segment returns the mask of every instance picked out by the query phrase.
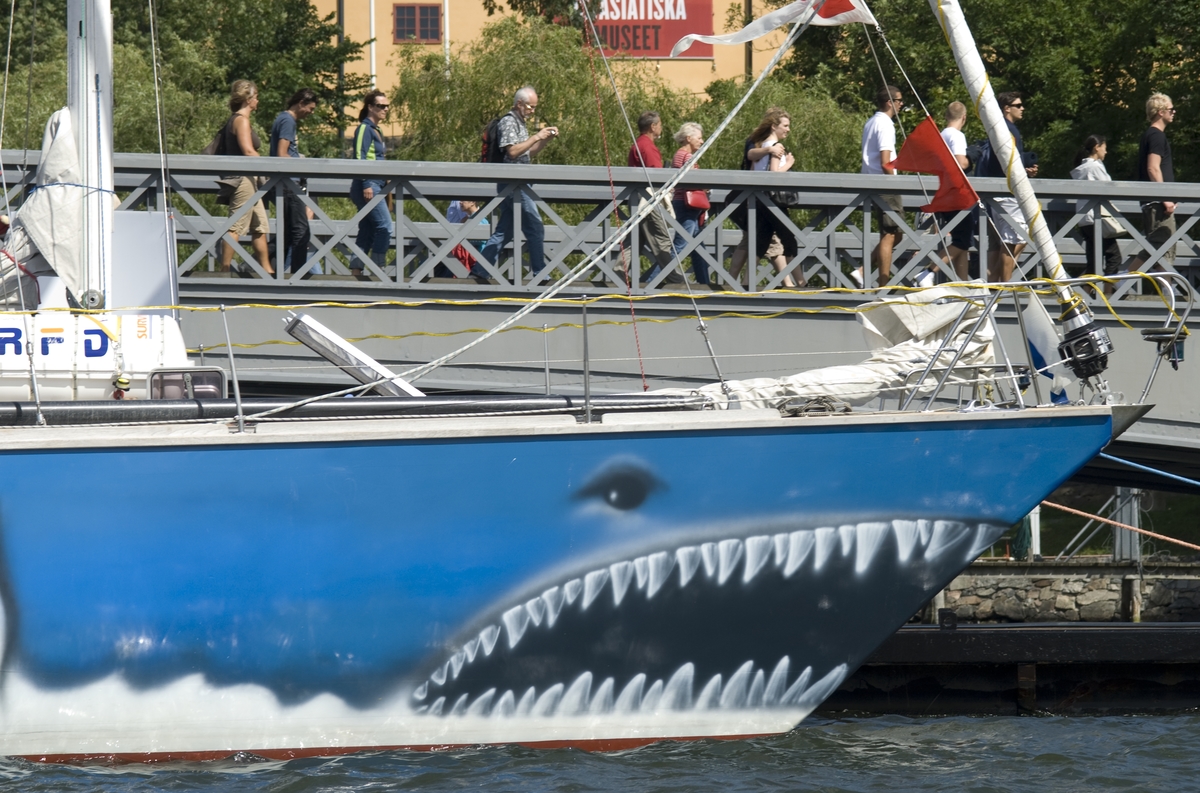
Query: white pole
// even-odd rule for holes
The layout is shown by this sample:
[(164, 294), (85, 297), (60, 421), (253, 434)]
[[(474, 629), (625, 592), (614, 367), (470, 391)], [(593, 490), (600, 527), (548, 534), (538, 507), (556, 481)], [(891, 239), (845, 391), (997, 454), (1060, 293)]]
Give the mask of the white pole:
[(449, 0), (443, 0), (442, 11), (442, 21), (443, 27), (442, 32), (447, 79), (449, 79), (451, 51), (450, 50), (450, 5)]
[(1041, 510), (1040, 505), (1034, 507), (1030, 514), (1031, 540), (1031, 545), (1030, 549), (1031, 557), (1035, 558), (1042, 555), (1040, 519), (1041, 515)]
[(68, 2), (68, 105), (75, 134), (83, 184), (93, 189), (86, 192), (84, 198), (83, 255), (85, 259), (85, 292), (94, 292), (106, 307), (110, 301), (109, 289), (112, 258), (113, 189), (112, 146), (112, 16), (109, 0), (90, 0), (86, 3)]
[(370, 43), (369, 47), (370, 85), (373, 90), (376, 86), (376, 40), (375, 0), (369, 0), (369, 35)]
[[(1031, 186), (1023, 164), (1017, 156), (1014, 138), (1009, 131), (1001, 109), (996, 101), (986, 70), (957, 0), (928, 0), (948, 39), (965, 84), (974, 103), (976, 111), (986, 130), (994, 152), (1005, 169), (1009, 189), (1016, 198), (1032, 233), (1033, 241), (1045, 264), (1049, 277), (1056, 280), (1068, 278), (1062, 266), (1062, 261), (1041, 211), (1040, 204)], [(1080, 304), (1072, 288), (1068, 286), (1058, 287), (1059, 301), (1065, 305)]]

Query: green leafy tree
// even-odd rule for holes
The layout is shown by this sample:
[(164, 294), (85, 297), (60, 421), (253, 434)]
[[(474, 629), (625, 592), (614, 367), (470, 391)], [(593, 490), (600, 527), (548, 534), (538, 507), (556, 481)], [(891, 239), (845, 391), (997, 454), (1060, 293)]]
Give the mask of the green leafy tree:
[[(193, 154), (207, 143), (229, 114), (226, 104), (230, 82), (240, 78), (255, 80), (260, 90), (260, 105), (254, 122), (265, 131), (297, 88), (310, 87), (323, 99), (318, 112), (303, 123), (301, 143), (307, 155), (334, 156), (341, 154), (341, 132), (352, 122), (339, 109), (356, 102), (367, 87), (367, 77), (352, 75), (339, 79), (339, 67), (362, 56), (362, 44), (346, 39), (339, 45), (332, 15), (321, 18), (306, 0), (159, 0), (156, 4), (156, 30), (160, 53), (159, 72), (167, 150)], [(7, 142), (23, 141), (26, 115), (35, 131), (30, 142), (36, 148), (47, 116), (65, 103), (65, 6), (42, 3), (33, 17), (33, 3), (21, 3), (13, 18), (13, 46), (4, 134)], [(114, 119), (116, 148), (127, 151), (154, 151), (158, 149), (149, 14), (145, 0), (113, 0), (114, 32)], [(31, 71), (35, 90), (27, 92)], [(8, 14), (4, 11), (0, 24), (8, 25)]]
[[(1174, 0), (1133, 0), (1101, 7), (1083, 0), (1046, 0), (1037, 4), (1020, 0), (963, 0), (962, 6), (996, 91), (1021, 90), (1028, 106), (1022, 126), (1026, 149), (1040, 153), (1042, 177), (1067, 178), (1080, 143), (1088, 134), (1101, 133), (1110, 138), (1109, 170), (1116, 179), (1132, 177), (1138, 139), (1145, 125), (1143, 106), (1148, 93), (1170, 83), (1165, 65), (1179, 60), (1183, 35), (1166, 5), (1189, 9), (1185, 16), (1195, 18), (1195, 8)], [(884, 79), (902, 88), (911, 103), (912, 92), (875, 31), (856, 25), (833, 28), (810, 28), (795, 47), (784, 68), (803, 83), (864, 115), (871, 111), (871, 99)], [(917, 92), (939, 124), (947, 103), (968, 98), (953, 58), (927, 2), (876, 0), (871, 7)], [(900, 122), (910, 128), (920, 120), (920, 111), (912, 103)], [(983, 137), (982, 128), (974, 117), (966, 130), (971, 139)], [(1176, 161), (1190, 162), (1195, 156), (1186, 142)], [(879, 59), (878, 64), (868, 43), (868, 32)]]
[[(603, 127), (613, 164), (624, 165), (631, 141), (626, 120), (600, 59), (584, 46), (578, 29), (551, 24), (537, 18), (525, 20), (510, 17), (484, 28), (481, 37), (453, 57), (448, 70), (441, 54), (428, 54), (413, 48), (400, 48), (397, 61), (398, 81), (392, 99), (392, 117), (405, 132), (392, 151), (395, 158), (413, 160), (478, 161), (481, 131), (490, 120), (511, 108), (515, 91), (525, 84), (534, 85), (539, 95), (538, 116), (530, 124), (535, 128), (549, 124), (559, 128), (561, 135), (538, 155), (538, 163), (603, 165), (605, 158)], [(695, 103), (689, 94), (671, 88), (643, 61), (612, 61), (614, 75), (631, 125), (635, 127), (638, 114), (652, 108), (664, 116), (664, 126), (680, 123)]]
[[(510, 109), (515, 91), (524, 84), (533, 84), (539, 92), (539, 116), (532, 123), (558, 126), (562, 134), (538, 156), (538, 162), (584, 165), (624, 165), (638, 115), (651, 108), (662, 115), (665, 134), (659, 145), (668, 160), (676, 147), (669, 135), (685, 121), (699, 122), (708, 135), (729, 112), (746, 89), (740, 80), (717, 81), (708, 87), (707, 98), (672, 89), (645, 61), (611, 60), (624, 107), (613, 92), (602, 61), (583, 45), (580, 31), (535, 19), (508, 18), (485, 28), (480, 39), (452, 58), (448, 74), (444, 57), (402, 47), (398, 57), (398, 86), (392, 94), (393, 119), (406, 131), (391, 152), (399, 159), (458, 161), (478, 161), (481, 132), (489, 120)], [(823, 170), (852, 167), (858, 156), (859, 121), (826, 96), (808, 89), (787, 74), (767, 80), (706, 159), (704, 168), (738, 168), (741, 162), (743, 141), (769, 106), (780, 105), (791, 110), (794, 125), (789, 147), (795, 151), (800, 169)], [(607, 136), (607, 159), (601, 123)]]

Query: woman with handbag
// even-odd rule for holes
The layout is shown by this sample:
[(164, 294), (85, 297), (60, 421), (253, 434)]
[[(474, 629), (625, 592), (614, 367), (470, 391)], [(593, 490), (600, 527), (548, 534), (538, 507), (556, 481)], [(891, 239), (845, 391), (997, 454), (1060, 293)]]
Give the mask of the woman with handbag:
[[(772, 107), (766, 112), (762, 120), (747, 140), (743, 164), (745, 170), (779, 172), (790, 170), (796, 160), (781, 143), (790, 134), (790, 114), (781, 107)], [(790, 260), (798, 251), (796, 238), (766, 206), (760, 206), (756, 214), (757, 258), (768, 258), (778, 272), (782, 272)], [(749, 236), (747, 232), (748, 214), (743, 210), (740, 216), (743, 222), (737, 223), (743, 231), (743, 240), (734, 250), (729, 274), (736, 282), (748, 257)], [(795, 281), (789, 273), (780, 284), (784, 288), (797, 288)], [(778, 201), (779, 193), (773, 193), (772, 197), (784, 212), (788, 207)]]
[[(707, 211), (710, 207), (707, 190), (688, 190), (682, 186), (677, 186), (673, 196), (673, 208), (677, 219), (693, 239), (698, 235)], [(676, 142), (682, 144), (673, 156), (672, 167), (677, 170), (685, 167), (703, 144), (702, 127), (694, 122), (688, 122), (683, 124), (674, 136)], [(697, 253), (691, 254), (692, 269), (697, 284), (708, 285), (708, 266)], [(674, 250), (677, 260), (681, 251), (688, 243), (681, 234), (676, 234), (673, 241)]]
[[(1084, 227), (1083, 234), (1088, 264), (1086, 272), (1091, 273), (1096, 262), (1094, 224), (1100, 219), (1102, 229), (1103, 275), (1116, 275), (1120, 270), (1123, 259), (1117, 238), (1125, 233), (1124, 229), (1109, 212), (1102, 207), (1098, 207), (1081, 220), (1080, 225)], [(1082, 180), (1112, 181), (1103, 162), (1107, 153), (1106, 137), (1099, 135), (1090, 135), (1085, 140), (1076, 158), (1077, 165), (1071, 172), (1072, 178)]]
[[(354, 158), (361, 160), (381, 160), (385, 158), (386, 147), (378, 127), (387, 115), (389, 104), (385, 94), (377, 89), (366, 93), (359, 116), (361, 122), (354, 136)], [(355, 242), (360, 249), (369, 255), (374, 263), (382, 269), (391, 243), (393, 228), (391, 213), (386, 201), (379, 201), (359, 222), (359, 228)], [(383, 191), (384, 184), (381, 179), (353, 179), (350, 189), (350, 198), (359, 211), (379, 193)], [(356, 259), (352, 259), (351, 272), (358, 280), (370, 280), (363, 273), (363, 264)]]
[[(221, 133), (217, 150), (224, 155), (258, 157), (261, 142), (250, 121), (250, 117), (258, 105), (257, 87), (253, 81), (237, 80), (232, 83), (229, 105), (232, 113)], [(269, 226), (266, 210), (260, 198), (254, 206), (233, 224), (228, 233), (231, 239), (236, 240), (249, 230), (254, 258), (268, 275), (275, 274), (268, 253), (267, 237)], [(222, 177), (221, 181), (225, 187), (232, 187), (229, 203), (229, 216), (235, 216), (259, 190), (259, 178), (239, 175)], [(227, 241), (223, 246), (220, 270), (224, 272), (230, 271), (234, 249)]]

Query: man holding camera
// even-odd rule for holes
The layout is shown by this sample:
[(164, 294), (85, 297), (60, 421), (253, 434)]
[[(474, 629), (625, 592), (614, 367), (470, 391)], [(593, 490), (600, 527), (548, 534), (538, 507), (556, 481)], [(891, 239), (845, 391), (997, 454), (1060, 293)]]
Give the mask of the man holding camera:
[[(1025, 246), (1024, 235), (1028, 230), (1016, 198), (1012, 196), (996, 197), (993, 205), (989, 207), (989, 215), (992, 221), (989, 227), (988, 282), (1011, 281), (1017, 259)], [(1024, 105), (1020, 92), (1002, 92), (996, 97), (1013, 140), (1017, 155), (1030, 178), (1037, 176), (1038, 169), (1035, 155), (1025, 153), (1021, 134), (1015, 123), (1023, 119)], [(977, 172), (978, 176), (1003, 178), (1007, 175), (994, 150), (990, 157), (980, 163)], [(1013, 227), (1014, 222), (1020, 227), (1020, 231)]]
[[(514, 190), (514, 197), (503, 203), (495, 231), (479, 252), (491, 265), (497, 261), (501, 249), (513, 239), (513, 216), (516, 202), (520, 201), (521, 228), (529, 255), (531, 272), (536, 276), (545, 268), (544, 245), (544, 224), (532, 194), (519, 187)], [(558, 129), (550, 125), (530, 136), (525, 125), (536, 114), (538, 96), (533, 86), (524, 86), (515, 93), (513, 109), (499, 121), (499, 146), (504, 152), (504, 162), (511, 164), (530, 164), (532, 156), (538, 154), (558, 133)], [(472, 270), (472, 276), (480, 283), (488, 283), (488, 273), (477, 264)], [(513, 270), (519, 271), (519, 261)]]

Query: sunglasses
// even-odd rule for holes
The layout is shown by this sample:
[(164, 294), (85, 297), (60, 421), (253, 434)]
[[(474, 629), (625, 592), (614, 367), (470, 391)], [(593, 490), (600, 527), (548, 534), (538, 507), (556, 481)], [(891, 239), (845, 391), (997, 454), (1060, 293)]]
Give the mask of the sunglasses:
[(1026, 106), (1023, 103), (1019, 102), (1015, 103), (1013, 103), (1007, 106), (1010, 107), (1021, 109), (1022, 109)]
[(390, 105), (386, 104), (374, 103), (372, 106), (375, 108), (383, 110), (387, 110)]

